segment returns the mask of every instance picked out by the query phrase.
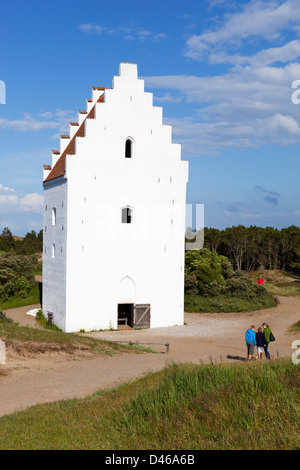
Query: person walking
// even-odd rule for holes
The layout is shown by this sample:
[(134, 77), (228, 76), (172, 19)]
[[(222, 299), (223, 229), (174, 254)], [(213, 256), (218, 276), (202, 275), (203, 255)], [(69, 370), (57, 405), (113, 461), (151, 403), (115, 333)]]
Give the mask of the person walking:
[(256, 345), (256, 338), (255, 327), (253, 324), (246, 332), (245, 336), (245, 340), (247, 348), (248, 360), (251, 360), (253, 357), (254, 353), (254, 349)]
[(263, 284), (263, 280), (261, 276), (260, 276), (257, 281), (257, 285), (262, 285)]
[(263, 323), (262, 325), (264, 336), (265, 336), (266, 344), (264, 345), (264, 349), (265, 355), (267, 359), (270, 359), (270, 355), (268, 349), (268, 347), (270, 340), (271, 331), (268, 324), (267, 323)]
[(256, 335), (257, 353), (257, 359), (261, 360), (264, 350), (264, 348), (266, 344), (266, 340), (263, 330), (262, 332), (262, 327), (259, 327), (257, 332)]

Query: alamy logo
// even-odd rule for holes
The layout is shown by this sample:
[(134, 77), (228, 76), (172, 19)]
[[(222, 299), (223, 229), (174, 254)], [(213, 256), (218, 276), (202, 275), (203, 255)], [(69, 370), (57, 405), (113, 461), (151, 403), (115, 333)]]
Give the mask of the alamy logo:
[[(204, 240), (204, 204), (186, 204), (186, 224), (187, 226), (185, 236), (185, 250), (188, 251), (193, 250), (197, 250), (203, 248)], [(193, 230), (192, 228), (193, 226), (197, 227)]]
[(299, 364), (300, 362), (300, 357), (297, 356), (300, 356), (300, 340), (297, 340), (293, 342), (291, 347), (293, 348), (291, 349), (296, 349), (296, 350), (292, 355), (292, 362), (295, 364)]
[(292, 83), (292, 88), (297, 90), (293, 92), (292, 95), (291, 99), (293, 104), (299, 104), (300, 102), (300, 80), (294, 80)]
[(4, 341), (0, 341), (0, 364), (5, 364), (6, 362), (6, 348), (5, 343)]
[(6, 104), (6, 89), (5, 82), (1, 80), (0, 81), (0, 104)]
[(0, 80), (0, 104), (6, 104), (6, 98), (5, 100), (6, 96), (5, 89), (5, 84), (3, 80)]

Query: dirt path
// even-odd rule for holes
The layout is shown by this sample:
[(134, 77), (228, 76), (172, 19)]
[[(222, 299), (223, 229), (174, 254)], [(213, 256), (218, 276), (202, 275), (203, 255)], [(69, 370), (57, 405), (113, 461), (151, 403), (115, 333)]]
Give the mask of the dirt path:
[[(5, 374), (0, 376), (0, 416), (14, 412), (36, 404), (59, 400), (84, 397), (100, 389), (115, 386), (123, 382), (135, 379), (151, 371), (157, 371), (173, 362), (236, 362), (247, 357), (244, 338), (246, 329), (252, 325), (259, 326), (265, 321), (269, 323), (277, 340), (268, 347), (272, 357), (291, 357), (293, 351), (291, 347), (293, 340), (300, 340), (300, 334), (287, 332), (290, 326), (300, 320), (300, 297), (281, 297), (280, 304), (276, 308), (247, 313), (195, 314), (185, 314), (185, 325), (147, 330), (108, 331), (92, 333), (89, 335), (113, 341), (167, 342), (171, 345), (167, 354), (165, 346), (157, 345), (151, 346), (158, 352), (143, 354), (121, 354), (114, 356), (99, 356), (79, 351), (76, 355), (66, 352), (48, 352), (40, 355), (30, 352), (18, 354), (7, 351), (6, 364), (0, 366), (0, 371)], [(34, 317), (26, 315), (27, 311), (37, 306), (8, 310), (6, 314), (22, 325), (35, 327)]]

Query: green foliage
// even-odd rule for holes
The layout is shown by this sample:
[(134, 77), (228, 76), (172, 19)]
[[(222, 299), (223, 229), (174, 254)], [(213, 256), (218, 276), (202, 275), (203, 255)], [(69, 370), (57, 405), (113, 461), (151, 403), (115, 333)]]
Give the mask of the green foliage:
[(7, 252), (13, 252), (17, 254), (30, 255), (30, 254), (42, 252), (43, 242), (43, 233), (42, 229), (38, 234), (34, 231), (29, 232), (23, 237), (14, 237), (8, 227), (5, 227), (2, 232), (0, 236), (0, 251)]
[(294, 324), (290, 327), (290, 331), (293, 332), (300, 332), (300, 320)]
[(7, 317), (4, 312), (0, 309), (0, 323), (12, 323), (13, 321), (13, 320)]
[(4, 251), (6, 252), (10, 251), (14, 251), (15, 245), (15, 241), (12, 234), (8, 227), (4, 228), (0, 237), (0, 251)]
[(241, 271), (234, 271), (231, 264), (227, 258), (205, 248), (197, 251), (189, 251), (186, 255), (185, 278), (185, 311), (214, 312), (243, 311), (254, 310), (276, 306), (273, 296), (262, 286), (258, 286), (248, 279), (245, 273)]
[(0, 301), (5, 301), (14, 296), (19, 296), (22, 298), (27, 297), (36, 284), (33, 272), (36, 265), (35, 259), (12, 253), (2, 253), (0, 256)]
[(47, 329), (55, 331), (61, 331), (60, 327), (59, 329), (55, 324), (49, 324), (47, 320), (43, 314), (42, 310), (39, 310), (36, 315), (36, 321), (45, 329)]
[(187, 251), (185, 262), (185, 270), (189, 284), (193, 282), (191, 281), (197, 279), (197, 285), (194, 281), (194, 289), (196, 286), (200, 294), (206, 286), (210, 285), (214, 282), (217, 286), (224, 283), (224, 278), (223, 273), (226, 273), (226, 276), (233, 271), (227, 258), (223, 256), (218, 255), (215, 251), (211, 251), (206, 248), (199, 250)]
[(294, 226), (287, 227), (280, 230), (270, 227), (263, 228), (254, 226), (247, 227), (239, 225), (221, 230), (210, 228), (205, 228), (204, 239), (204, 247), (209, 249), (217, 251), (218, 254), (226, 256), (230, 261), (234, 269), (241, 270), (248, 272), (260, 269), (280, 269), (297, 272), (300, 272), (300, 227)]

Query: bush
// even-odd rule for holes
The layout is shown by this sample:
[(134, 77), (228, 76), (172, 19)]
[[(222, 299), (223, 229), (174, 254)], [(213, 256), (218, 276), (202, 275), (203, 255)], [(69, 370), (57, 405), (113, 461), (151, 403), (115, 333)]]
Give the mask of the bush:
[(16, 255), (12, 253), (2, 253), (0, 256), (0, 300), (5, 301), (14, 296), (18, 295), (23, 298), (27, 296), (36, 284), (35, 278), (33, 273), (35, 268), (35, 262), (33, 258), (20, 255)]
[(230, 276), (233, 271), (232, 267), (227, 258), (205, 248), (198, 250), (194, 250), (187, 252), (185, 262), (185, 275), (189, 286), (191, 282), (191, 277), (193, 274), (193, 279), (198, 281), (194, 284), (193, 290), (198, 289), (198, 293), (202, 293), (205, 288), (214, 282), (220, 285), (224, 283), (224, 273), (226, 278)]
[(6, 317), (5, 313), (1, 310), (0, 311), (0, 324), (1, 322), (4, 323), (13, 323), (13, 320), (7, 317)]
[(18, 278), (15, 285), (16, 293), (22, 297), (26, 297), (28, 295), (32, 288), (32, 286), (24, 276), (22, 276)]
[(276, 306), (273, 296), (262, 286), (258, 286), (249, 279), (243, 271), (234, 271), (231, 264), (228, 259), (206, 249), (188, 252), (186, 256), (185, 281), (185, 307), (186, 311), (212, 312), (237, 312), (254, 310)]

